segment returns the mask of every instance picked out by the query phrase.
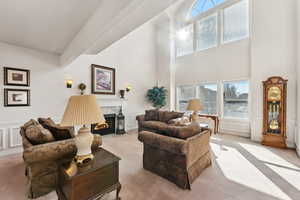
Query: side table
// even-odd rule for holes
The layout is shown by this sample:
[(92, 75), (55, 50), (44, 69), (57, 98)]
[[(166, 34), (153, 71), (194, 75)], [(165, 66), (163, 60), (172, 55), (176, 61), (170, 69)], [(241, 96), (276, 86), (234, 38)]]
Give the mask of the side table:
[(215, 134), (219, 132), (219, 117), (216, 115), (207, 115), (201, 114), (198, 116), (203, 117), (209, 118), (213, 120), (214, 120), (215, 124)]
[(78, 167), (77, 173), (73, 176), (69, 175), (70, 167), (70, 163), (63, 164), (60, 168), (59, 181), (59, 186), (57, 189), (58, 200), (94, 200), (99, 199), (109, 192), (116, 190), (116, 200), (120, 200), (119, 193), (121, 189), (121, 185), (119, 181), (119, 162), (120, 158), (102, 148), (100, 148), (93, 153), (95, 158), (88, 166), (81, 168)]

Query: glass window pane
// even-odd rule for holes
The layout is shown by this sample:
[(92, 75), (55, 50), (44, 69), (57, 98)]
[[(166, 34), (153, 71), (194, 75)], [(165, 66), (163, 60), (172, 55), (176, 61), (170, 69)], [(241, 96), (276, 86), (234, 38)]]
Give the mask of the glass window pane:
[(224, 106), (223, 104), (224, 117), (239, 118), (248, 118), (248, 102), (249, 86), (249, 82), (247, 81), (238, 81), (234, 82), (225, 82), (224, 85)]
[(194, 86), (181, 86), (177, 87), (177, 110), (182, 111), (180, 112), (185, 112), (188, 104), (188, 101), (191, 99), (196, 98), (196, 87)]
[(196, 36), (197, 50), (203, 50), (208, 48), (215, 47), (217, 44), (217, 14), (210, 16), (200, 20), (200, 21), (197, 22), (196, 27)]
[(191, 11), (191, 17), (194, 17), (201, 13), (205, 12), (214, 7), (225, 2), (227, 0), (198, 0), (194, 5)]
[(223, 36), (223, 41), (226, 42), (242, 39), (249, 36), (249, 21), (248, 0), (244, 0), (238, 3), (237, 3), (232, 6), (225, 9), (224, 10), (224, 26), (223, 31), (224, 29)]
[(194, 49), (194, 44), (193, 46), (194, 38), (194, 31), (193, 24), (191, 24), (187, 26), (180, 30), (177, 34), (176, 49), (176, 53), (177, 57), (182, 56), (193, 53)]
[(199, 113), (203, 114), (212, 115), (217, 115), (217, 84), (204, 84), (199, 86), (199, 98), (204, 107), (203, 110)]

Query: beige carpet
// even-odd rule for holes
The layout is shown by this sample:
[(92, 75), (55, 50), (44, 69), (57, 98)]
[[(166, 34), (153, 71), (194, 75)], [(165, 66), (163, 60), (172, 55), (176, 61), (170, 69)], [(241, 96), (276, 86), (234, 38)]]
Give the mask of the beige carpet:
[[(231, 136), (220, 135), (212, 137), (211, 142), (212, 154), (214, 158), (213, 165), (205, 170), (197, 180), (192, 185), (192, 191), (183, 191), (173, 184), (158, 176), (147, 171), (142, 168), (142, 144), (138, 142), (136, 133), (132, 133), (121, 136), (107, 136), (103, 137), (104, 143), (103, 147), (116, 154), (122, 159), (120, 162), (120, 180), (122, 185), (121, 196), (123, 200), (212, 200), (268, 200), (273, 199), (296, 200), (300, 200), (300, 161), (293, 150), (284, 150), (265, 147), (245, 139)], [(0, 159), (0, 200), (21, 200), (25, 199), (26, 181), (24, 174), (24, 168), (21, 155), (15, 155)], [(57, 200), (55, 192), (45, 196), (38, 200)], [(110, 200), (113, 196), (112, 193), (104, 198)]]

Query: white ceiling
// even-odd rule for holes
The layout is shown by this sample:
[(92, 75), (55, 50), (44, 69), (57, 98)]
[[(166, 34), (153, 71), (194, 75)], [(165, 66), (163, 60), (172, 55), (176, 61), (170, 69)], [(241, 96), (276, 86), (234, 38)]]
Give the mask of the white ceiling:
[(96, 54), (126, 35), (138, 27), (163, 11), (178, 0), (0, 0), (0, 42), (4, 42), (15, 45), (57, 54), (60, 60), (61, 65), (65, 65), (71, 62), (79, 56), (88, 53)]
[(0, 0), (0, 41), (24, 47), (46, 51), (58, 54), (62, 54), (67, 46), (81, 29), (92, 14), (93, 14), (100, 4), (102, 0)]

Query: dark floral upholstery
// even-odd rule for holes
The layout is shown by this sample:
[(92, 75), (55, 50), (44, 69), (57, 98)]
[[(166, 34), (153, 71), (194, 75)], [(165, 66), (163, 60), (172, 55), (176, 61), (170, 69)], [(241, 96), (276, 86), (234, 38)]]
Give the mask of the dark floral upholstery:
[[(58, 172), (59, 164), (63, 161), (67, 160), (71, 160), (75, 155), (77, 150), (73, 136), (65, 140), (50, 142), (43, 144), (34, 145), (28, 139), (25, 133), (27, 128), (34, 124), (39, 124), (34, 120), (32, 120), (23, 125), (20, 130), (20, 133), (22, 137), (23, 145), (23, 157), (25, 164), (26, 169), (25, 174), (28, 180), (28, 185), (27, 194), (28, 198), (36, 198), (55, 190), (57, 186), (58, 182)], [(92, 149), (96, 149), (102, 144), (101, 137), (97, 135), (94, 135), (94, 139)], [(74, 135), (74, 133), (71, 134)]]
[(74, 134), (74, 127), (62, 127), (57, 124), (50, 118), (39, 118), (38, 120), (39, 122), (42, 126), (50, 131), (54, 137), (56, 141), (63, 140), (76, 136)]
[(55, 141), (55, 139), (49, 130), (46, 129), (39, 124), (32, 124), (26, 128), (26, 133), (25, 131), (26, 136), (30, 141), (31, 143), (36, 145), (37, 144), (42, 144)]
[(145, 113), (145, 121), (158, 121), (159, 119), (159, 117), (158, 112), (160, 112), (156, 109), (152, 109), (154, 110), (146, 110)]

